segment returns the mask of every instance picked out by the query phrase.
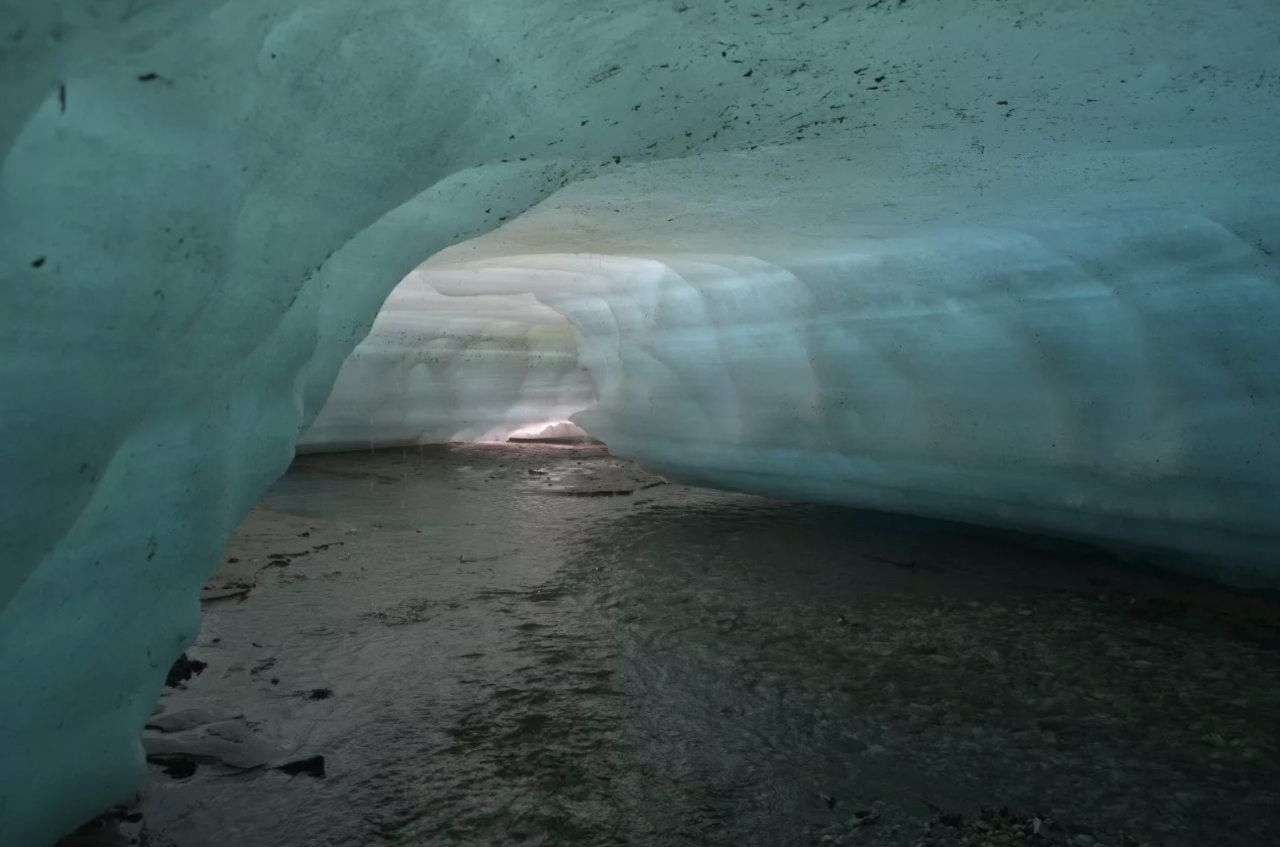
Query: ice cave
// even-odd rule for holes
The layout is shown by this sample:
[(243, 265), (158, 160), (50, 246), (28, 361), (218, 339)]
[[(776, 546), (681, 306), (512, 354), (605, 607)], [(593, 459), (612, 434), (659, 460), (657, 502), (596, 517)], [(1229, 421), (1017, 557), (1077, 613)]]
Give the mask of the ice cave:
[[(904, 844), (1018, 844), (1268, 845), (1280, 810), (1280, 624), (1273, 591), (1280, 587), (1280, 3), (1246, 0), (5, 0), (0, 18), (0, 391), (0, 846), (45, 847), (138, 795), (157, 844), (285, 845), (312, 820), (305, 844)], [(412, 702), (436, 721), (486, 655), (511, 617), (547, 651), (548, 691), (600, 692), (562, 670), (645, 694), (687, 684), (660, 709), (622, 698), (523, 713), (500, 746), (479, 739), (473, 715), (409, 744)], [(1042, 581), (1085, 579), (1062, 562), (1088, 549), (1114, 563), (1073, 597), (981, 594), (974, 574), (946, 576), (955, 596), (929, 610), (833, 604), (858, 567), (881, 567), (903, 592), (961, 555), (968, 529), (1043, 540), (1012, 568)], [(196, 682), (235, 714), (240, 771), (200, 790), (155, 776), (155, 764), (200, 709)], [(1047, 675), (1072, 648), (1097, 656), (1019, 702), (1060, 706), (1052, 720), (966, 713), (936, 674), (980, 665), (990, 688), (1020, 693), (1012, 651)], [(1203, 764), (1184, 745), (1140, 791), (1160, 808), (1112, 809), (1130, 764), (1166, 755), (1135, 740), (1107, 769), (1087, 757), (1144, 722), (1139, 711), (1100, 713), (1156, 694)], [(510, 486), (556, 487), (589, 465), (626, 478), (627, 509), (657, 479), (646, 517), (601, 533), (625, 498), (593, 498), (532, 513)], [(372, 733), (395, 715), (376, 776), (355, 778), (362, 742), (331, 758), (326, 782), (249, 748), (314, 752), (327, 721)], [(255, 531), (265, 563), (324, 562), (324, 572), (274, 568), (259, 598), (200, 610), (202, 599), (247, 593), (209, 581)], [(1220, 602), (1200, 631), (1146, 618), (1122, 631), (1092, 622), (1121, 595), (1129, 612), (1176, 579), (1182, 611)], [(779, 736), (745, 743), (754, 695), (706, 694), (705, 724), (654, 717), (674, 701), (691, 710), (713, 665), (775, 698), (752, 714)], [(640, 732), (680, 754), (643, 779), (615, 764), (548, 788), (544, 770), (589, 769), (599, 750), (636, 750)], [(608, 661), (570, 639), (583, 618), (539, 618), (578, 589), (597, 592), (590, 614), (615, 620)], [(855, 652), (861, 712), (815, 686), (831, 667), (780, 684), (798, 661)], [(300, 647), (292, 672), (247, 629), (304, 610), (316, 620), (279, 626), (337, 646)], [(265, 804), (264, 772), (294, 793), (252, 829), (209, 812), (218, 796)], [(319, 672), (336, 658), (401, 694), (378, 711)], [(503, 455), (503, 471), (485, 443), (582, 433), (608, 446)], [(450, 625), (449, 569), (490, 581), (468, 595), (497, 606)], [(771, 748), (809, 751), (813, 786), (797, 767), (786, 785), (755, 770)], [(780, 538), (821, 548), (822, 565), (742, 571), (755, 556), (787, 559)], [(295, 458), (361, 502), (339, 507), (291, 471)], [(910, 766), (903, 738), (932, 738), (959, 757)], [(411, 463), (439, 488), (413, 506), (396, 484)], [(469, 665), (410, 684), (416, 657), (447, 663), (454, 645)], [(639, 645), (687, 656), (688, 665), (618, 664)], [(432, 566), (410, 578), (408, 549), (366, 539), (394, 529)], [(564, 550), (529, 527), (595, 525)], [(500, 832), (475, 798), (488, 792), (521, 820)], [(572, 591), (527, 582), (575, 562), (583, 564)], [(1029, 769), (1021, 782), (976, 758), (1003, 749)], [(927, 525), (933, 557), (884, 552)], [(186, 690), (172, 679), (189, 652), (211, 668)], [(367, 602), (338, 584), (358, 571), (384, 583)], [(1035, 814), (951, 812), (1003, 804), (994, 785)], [(432, 773), (396, 782), (391, 750)], [(618, 736), (573, 746), (605, 714)], [(796, 623), (811, 614), (839, 625), (818, 637)], [(898, 797), (924, 804), (928, 842)], [(258, 502), (294, 510), (262, 529)], [(1270, 634), (1233, 648), (1224, 627)], [(1080, 773), (1076, 795), (1043, 781)], [(536, 613), (503, 605), (517, 586)], [(896, 788), (850, 800), (867, 781)], [(340, 462), (362, 455), (359, 486)], [(507, 784), (518, 747), (524, 782)], [(987, 545), (964, 561), (1001, 559)], [(578, 731), (552, 732), (572, 712)]]

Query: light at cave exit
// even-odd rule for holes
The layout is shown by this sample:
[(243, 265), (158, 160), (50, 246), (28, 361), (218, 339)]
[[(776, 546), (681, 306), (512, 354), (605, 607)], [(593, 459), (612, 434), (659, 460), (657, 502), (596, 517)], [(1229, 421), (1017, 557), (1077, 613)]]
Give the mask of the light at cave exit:
[(590, 438), (589, 433), (568, 420), (546, 421), (541, 423), (531, 424), (506, 433), (495, 440), (500, 441), (511, 439), (565, 438)]

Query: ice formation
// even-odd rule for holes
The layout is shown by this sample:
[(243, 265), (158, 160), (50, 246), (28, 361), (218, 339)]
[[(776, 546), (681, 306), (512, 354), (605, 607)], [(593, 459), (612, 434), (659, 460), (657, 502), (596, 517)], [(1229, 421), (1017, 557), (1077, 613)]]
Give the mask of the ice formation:
[(590, 406), (594, 397), (587, 371), (579, 364), (574, 330), (562, 315), (536, 302), (531, 295), (450, 298), (422, 283), (420, 273), (408, 276), (391, 294), (374, 323), (370, 333), (346, 361), (320, 414), (298, 441), (299, 451), (335, 450), (502, 438), (531, 428), (538, 432)]
[[(0, 538), (6, 551), (0, 587), (0, 844), (43, 845), (132, 790), (143, 764), (138, 738), (167, 668), (198, 628), (197, 591), (238, 519), (281, 470), (392, 286), (441, 248), (504, 227), (435, 259), (424, 271), (445, 294), (534, 296), (573, 322), (597, 406), (576, 416), (590, 432), (661, 470), (706, 483), (1065, 531), (1226, 555), (1217, 565), (1277, 581), (1268, 517), (1277, 514), (1277, 343), (1280, 8), (1270, 1), (1133, 0), (896, 2), (564, 3), (551, 0), (176, 0), (165, 3), (8, 0), (0, 61), (0, 393)], [(329, 412), (308, 435), (313, 447), (366, 437), (369, 425), (401, 427), (391, 440), (507, 424), (516, 405), (554, 416), (582, 397), (557, 326), (527, 298), (497, 323), (469, 325), (467, 348), (514, 374), (500, 409), (462, 400), (440, 413), (371, 403)], [(377, 337), (350, 368), (440, 392)], [(545, 371), (500, 355), (500, 349), (545, 351)], [(418, 315), (410, 332), (434, 334), (444, 325)], [(459, 360), (449, 373), (481, 375)]]
[(614, 449), (675, 480), (723, 488), (1046, 532), (1097, 542), (1239, 582), (1274, 582), (1280, 501), (1273, 470), (1280, 459), (1280, 357), (1274, 332), (1280, 325), (1280, 287), (1257, 271), (1257, 251), (1211, 220), (1155, 214), (1137, 219), (1098, 219), (1045, 229), (1034, 225), (851, 235), (838, 253), (809, 253), (771, 262), (739, 254), (622, 256), (529, 255), (454, 265), (426, 275), (447, 292), (539, 283), (538, 296), (574, 320), (582, 335), (581, 355), (598, 387), (597, 403), (573, 419)]

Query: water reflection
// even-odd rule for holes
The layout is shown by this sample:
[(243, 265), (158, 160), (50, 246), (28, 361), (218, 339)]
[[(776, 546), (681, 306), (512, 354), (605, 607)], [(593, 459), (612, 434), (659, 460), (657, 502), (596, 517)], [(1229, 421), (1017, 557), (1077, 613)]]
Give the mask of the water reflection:
[(1036, 843), (1063, 843), (1083, 832), (1106, 843), (1264, 845), (1280, 816), (1276, 759), (1280, 661), (1265, 645), (1276, 621), (1272, 600), (1128, 572), (1086, 550), (926, 521), (669, 486), (641, 488), (622, 496), (570, 496), (554, 481), (582, 477), (614, 490), (629, 470), (599, 449), (488, 445), (306, 457), (269, 494), (258, 531), (237, 540), (239, 557), (267, 556), (260, 539), (286, 523), (312, 540), (327, 532), (342, 542), (265, 572), (248, 599), (210, 604), (198, 656), (210, 669), (164, 702), (168, 711), (191, 707), (240, 716), (285, 759), (322, 753), (328, 766), (324, 780), (261, 769), (239, 773), (208, 761), (187, 781), (150, 773), (143, 806), (152, 845), (520, 844), (757, 845), (968, 843), (973, 808), (1007, 804), (1049, 820)]

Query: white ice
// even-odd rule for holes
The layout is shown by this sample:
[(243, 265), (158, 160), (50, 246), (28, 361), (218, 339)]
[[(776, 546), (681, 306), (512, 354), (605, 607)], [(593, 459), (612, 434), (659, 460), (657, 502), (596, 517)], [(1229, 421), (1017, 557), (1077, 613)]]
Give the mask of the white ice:
[[(533, 295), (573, 324), (594, 407), (575, 416), (592, 434), (678, 478), (799, 497), (865, 504), (1205, 553), (1218, 574), (1280, 581), (1267, 517), (1277, 514), (1277, 200), (1280, 196), (1280, 7), (1272, 1), (968, 0), (898, 3), (637, 0), (596, 6), (543, 0), (94, 0), (0, 1), (0, 536), (0, 844), (43, 845), (133, 790), (143, 766), (138, 738), (168, 668), (199, 628), (198, 591), (237, 521), (282, 470), (395, 282), (451, 244), (423, 270), (446, 295)], [(465, 330), (478, 359), (416, 371), (376, 337), (348, 372), (390, 376), (341, 399), (308, 436), (314, 447), (363, 439), (374, 422), (394, 440), (483, 431), (531, 413), (559, 415), (582, 398), (562, 330), (538, 329), (528, 297), (514, 320)], [(424, 410), (389, 388), (408, 383), (437, 398), (454, 378), (470, 394), (442, 410)], [(417, 314), (411, 332), (435, 338), (465, 307), (443, 322)], [(498, 349), (545, 352), (546, 370), (498, 354)], [(473, 388), (486, 382), (506, 392), (500, 401), (478, 403)]]
[(299, 451), (359, 449), (456, 441), (496, 440), (532, 428), (538, 431), (590, 406), (594, 396), (588, 374), (578, 361), (576, 338), (567, 319), (527, 295), (456, 298), (443, 296), (424, 283), (416, 272), (402, 281), (387, 299), (368, 336), (347, 359), (319, 416), (298, 440)]

